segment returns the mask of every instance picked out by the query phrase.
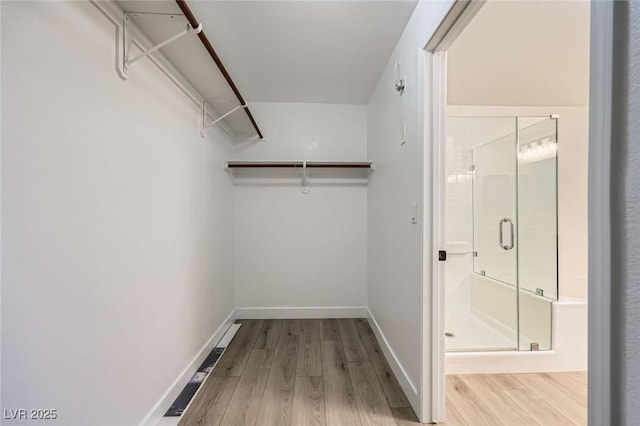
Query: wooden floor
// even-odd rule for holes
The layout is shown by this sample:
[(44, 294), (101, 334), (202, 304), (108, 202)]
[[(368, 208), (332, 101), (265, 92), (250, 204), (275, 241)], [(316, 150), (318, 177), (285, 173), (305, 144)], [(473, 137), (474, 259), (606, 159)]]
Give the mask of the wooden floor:
[(372, 331), (365, 319), (328, 319), (324, 320), (241, 320), (243, 325), (181, 419), (180, 426), (191, 425), (286, 425), (297, 426), (316, 425), (337, 426), (418, 424), (408, 402), (388, 365)]
[(558, 426), (587, 424), (587, 372), (568, 372), (564, 373), (508, 374), (447, 376), (446, 388), (447, 410), (447, 425), (541, 425)]
[[(399, 426), (419, 424), (388, 364), (366, 320), (362, 319), (320, 320), (241, 320), (243, 325), (181, 419), (179, 425), (224, 425), (283, 425), (300, 426), (313, 425), (336, 426), (382, 425)], [(554, 373), (550, 374), (485, 375), (447, 376), (447, 425), (507, 425), (522, 424), (559, 425), (586, 424), (586, 373)]]

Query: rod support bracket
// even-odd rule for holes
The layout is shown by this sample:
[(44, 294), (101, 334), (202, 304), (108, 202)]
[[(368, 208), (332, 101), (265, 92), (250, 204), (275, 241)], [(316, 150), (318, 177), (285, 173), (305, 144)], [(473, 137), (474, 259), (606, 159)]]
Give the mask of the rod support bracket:
[(307, 165), (307, 161), (305, 160), (302, 165), (303, 171), (302, 179), (301, 184), (301, 192), (304, 194), (308, 194), (310, 191), (309, 178)]
[(231, 114), (241, 108), (246, 108), (246, 105), (238, 105), (227, 112), (214, 119), (213, 121), (207, 122), (207, 117), (209, 114), (206, 108), (206, 100), (203, 100), (202, 105), (202, 117), (200, 133), (203, 138), (206, 136), (206, 129), (212, 126), (217, 124)]
[[(123, 12), (123, 22), (119, 37), (118, 46), (118, 55), (119, 73), (124, 79), (128, 78), (127, 74), (130, 66), (134, 63), (150, 55), (165, 46), (191, 33), (199, 34), (202, 30), (202, 25), (201, 23), (195, 28), (188, 24), (185, 29), (157, 44), (147, 49), (143, 49), (141, 53), (130, 59), (131, 50), (133, 39), (127, 28), (127, 23), (129, 20), (129, 12)], [(134, 15), (145, 14), (141, 12), (136, 12)]]

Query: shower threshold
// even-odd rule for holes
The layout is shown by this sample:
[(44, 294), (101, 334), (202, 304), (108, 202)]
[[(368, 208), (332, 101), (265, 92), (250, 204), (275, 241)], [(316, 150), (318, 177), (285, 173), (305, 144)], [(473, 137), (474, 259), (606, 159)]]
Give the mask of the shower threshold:
[(510, 351), (517, 351), (517, 346), (516, 336), (507, 336), (502, 332), (493, 327), (471, 311), (470, 305), (448, 305), (446, 308), (446, 332), (452, 336), (445, 336), (445, 348), (447, 352)]

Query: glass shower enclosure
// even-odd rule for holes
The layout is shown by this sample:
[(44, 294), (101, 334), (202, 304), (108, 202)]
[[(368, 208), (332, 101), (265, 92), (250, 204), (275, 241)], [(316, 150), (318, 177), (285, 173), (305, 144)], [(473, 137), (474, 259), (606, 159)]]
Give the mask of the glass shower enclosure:
[[(447, 243), (469, 239), (461, 233), (465, 226), (461, 221), (472, 221), (470, 261), (472, 269), (464, 287), (461, 279), (451, 285), (456, 289), (449, 289), (448, 269), (446, 288), (447, 307), (455, 317), (447, 314), (447, 347), (448, 351), (533, 350), (551, 349), (551, 303), (558, 298), (557, 257), (557, 117), (448, 117), (447, 174), (457, 177), (466, 166), (469, 178), (466, 190), (456, 186), (457, 179), (448, 179), (447, 198), (447, 213), (461, 207), (455, 201), (468, 194), (471, 198), (471, 214), (466, 217), (457, 214), (447, 215), (454, 223), (448, 224), (446, 232)], [(453, 251), (450, 255), (461, 265), (466, 251)], [(454, 279), (458, 274), (452, 271)]]

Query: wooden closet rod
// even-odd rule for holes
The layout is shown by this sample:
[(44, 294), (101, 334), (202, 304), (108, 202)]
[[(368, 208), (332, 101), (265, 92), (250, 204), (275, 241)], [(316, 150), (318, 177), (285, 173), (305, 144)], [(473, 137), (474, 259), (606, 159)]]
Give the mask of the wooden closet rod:
[[(251, 161), (228, 161), (226, 164), (228, 168), (301, 168), (306, 167), (304, 162), (299, 161), (287, 162), (279, 162), (275, 161), (273, 162), (265, 161), (267, 162)], [(314, 162), (310, 161), (306, 163), (307, 168), (358, 168), (371, 169), (374, 163), (370, 162)]]
[[(201, 42), (217, 66), (234, 93), (237, 99), (240, 103), (261, 140), (263, 136), (245, 101), (216, 52), (206, 36), (204, 31), (201, 31), (197, 34)], [(185, 0), (175, 0), (177, 4), (187, 19), (192, 28), (196, 29), (200, 24), (190, 9)]]

